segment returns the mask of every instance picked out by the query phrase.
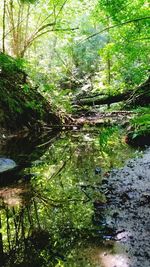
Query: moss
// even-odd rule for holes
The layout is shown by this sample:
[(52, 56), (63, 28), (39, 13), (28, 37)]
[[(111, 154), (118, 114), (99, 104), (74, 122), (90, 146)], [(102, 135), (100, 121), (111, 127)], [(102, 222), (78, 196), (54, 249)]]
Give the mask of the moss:
[(1, 111), (0, 116), (0, 126), (5, 127), (11, 128), (13, 129), (20, 128), (26, 125), (28, 126), (38, 122), (36, 121), (42, 121), (49, 124), (56, 124), (61, 123), (59, 119), (51, 110), (51, 106), (42, 95), (38, 92), (36, 88), (33, 88), (27, 80), (27, 76), (17, 61), (14, 59), (1, 53), (0, 56), (0, 107)]

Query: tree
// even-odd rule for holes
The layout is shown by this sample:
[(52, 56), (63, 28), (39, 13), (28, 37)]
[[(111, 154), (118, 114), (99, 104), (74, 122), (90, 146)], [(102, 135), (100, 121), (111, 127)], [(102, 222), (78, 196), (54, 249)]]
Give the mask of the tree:
[(62, 98), (62, 91), (65, 89), (70, 90), (67, 95), (82, 92), (86, 94), (93, 93), (103, 93), (116, 94), (118, 90), (121, 92), (135, 87), (146, 80), (148, 76), (148, 60), (150, 49), (148, 45), (149, 35), (149, 23), (148, 2), (143, 0), (135, 0), (134, 2), (121, 0), (117, 1), (113, 0), (76, 1), (66, 0), (60, 0), (47, 2), (44, 0), (38, 1), (22, 0), (5, 0), (6, 12), (3, 8), (3, 14), (1, 14), (1, 25), (3, 25), (3, 46), (7, 53), (19, 58), (26, 57), (30, 63), (30, 72), (40, 86), (47, 97), (51, 95), (53, 99), (58, 97), (60, 103)]
[(6, 13), (6, 0), (4, 0), (3, 3), (3, 29), (2, 44), (2, 50), (4, 54), (5, 52), (5, 27)]
[[(148, 67), (148, 59), (149, 51), (148, 40), (150, 32), (149, 33), (150, 17), (148, 11), (148, 3), (142, 0), (138, 0), (133, 2), (129, 1), (117, 1), (111, 0), (108, 2), (107, 0), (103, 0), (98, 2), (98, 10), (102, 11), (109, 17), (110, 25), (108, 26), (104, 23), (104, 28), (96, 34), (101, 34), (109, 30), (111, 41), (111, 45), (107, 44), (101, 53), (102, 57), (106, 55), (109, 52), (112, 59), (112, 68), (111, 66), (112, 74), (113, 88), (116, 87), (116, 81), (121, 89), (132, 87), (132, 88), (140, 83), (141, 81), (146, 79)], [(91, 38), (90, 36), (87, 38)]]
[[(7, 52), (17, 57), (23, 57), (28, 48), (32, 45), (35, 40), (48, 32), (61, 30), (60, 23), (59, 19), (63, 9), (67, 1), (68, 0), (62, 0), (52, 1), (48, 3), (43, 3), (43, 1), (25, 0), (20, 1), (14, 0), (4, 0), (3, 24), (3, 40), (7, 38), (8, 45), (7, 48)], [(5, 18), (7, 15), (7, 26), (5, 23)], [(8, 31), (6, 33), (5, 27)]]

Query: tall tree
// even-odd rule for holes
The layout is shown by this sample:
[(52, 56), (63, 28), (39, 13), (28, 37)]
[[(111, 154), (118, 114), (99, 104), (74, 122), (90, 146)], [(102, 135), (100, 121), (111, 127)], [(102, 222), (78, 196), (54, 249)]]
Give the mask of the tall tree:
[[(23, 57), (26, 51), (32, 44), (36, 39), (49, 32), (61, 30), (61, 26), (59, 20), (62, 12), (67, 0), (60, 0), (47, 2), (41, 1), (40, 2), (32, 0), (4, 0), (3, 24), (3, 40), (7, 39), (7, 43), (9, 43), (9, 46), (7, 46), (7, 52), (11, 52), (11, 54), (17, 57)], [(7, 15), (7, 24), (6, 26), (5, 19)]]
[(6, 26), (5, 28), (6, 24), (5, 26), (6, 14), (6, 0), (4, 0), (3, 3), (3, 29), (2, 44), (2, 50), (4, 54), (5, 52), (5, 30)]

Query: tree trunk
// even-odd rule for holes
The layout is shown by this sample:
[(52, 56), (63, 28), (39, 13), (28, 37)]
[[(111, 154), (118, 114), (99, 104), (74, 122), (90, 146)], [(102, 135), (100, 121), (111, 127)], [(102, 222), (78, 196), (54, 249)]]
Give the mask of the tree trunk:
[(3, 30), (2, 45), (2, 50), (4, 54), (5, 52), (5, 31), (6, 27), (5, 23), (6, 17), (6, 0), (4, 0), (3, 5)]
[(140, 105), (142, 106), (150, 103), (150, 76), (147, 81), (138, 87), (134, 90), (126, 91), (126, 92), (115, 95), (109, 95), (99, 98), (81, 99), (76, 101), (75, 104), (79, 105), (80, 106), (86, 105), (88, 106), (101, 105), (105, 104), (109, 105), (110, 104), (119, 102), (124, 101), (126, 105)]
[[(110, 92), (111, 78), (111, 66), (110, 53), (108, 49), (107, 54), (107, 82), (109, 90), (108, 89), (108, 94), (110, 97)], [(110, 42), (110, 32), (109, 28), (110, 26), (109, 17), (107, 14), (107, 25), (108, 29), (107, 31), (108, 35), (108, 39), (107, 44), (111, 43)], [(108, 103), (108, 110), (110, 107), (110, 103)], [(109, 1), (107, 0), (107, 4), (109, 7)]]

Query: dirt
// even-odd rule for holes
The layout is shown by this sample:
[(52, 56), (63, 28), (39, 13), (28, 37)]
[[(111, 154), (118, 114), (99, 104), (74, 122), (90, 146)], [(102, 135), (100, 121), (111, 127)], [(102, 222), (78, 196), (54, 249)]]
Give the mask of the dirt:
[(121, 248), (123, 248), (123, 252), (119, 252), (117, 256), (117, 249), (112, 252), (105, 250), (101, 253), (97, 254), (97, 266), (112, 267), (150, 267), (150, 148), (148, 148), (143, 154), (141, 158), (130, 160), (126, 165), (126, 166), (118, 170), (113, 169), (110, 173), (108, 177), (103, 179), (103, 191), (106, 192), (107, 198), (107, 209), (106, 222), (108, 226), (113, 228), (117, 234), (114, 239), (114, 246)]

